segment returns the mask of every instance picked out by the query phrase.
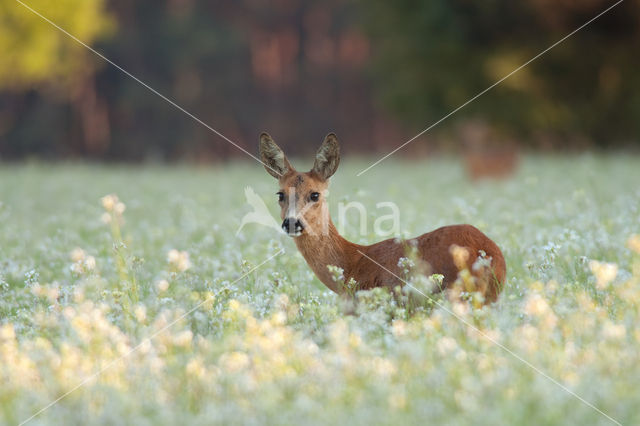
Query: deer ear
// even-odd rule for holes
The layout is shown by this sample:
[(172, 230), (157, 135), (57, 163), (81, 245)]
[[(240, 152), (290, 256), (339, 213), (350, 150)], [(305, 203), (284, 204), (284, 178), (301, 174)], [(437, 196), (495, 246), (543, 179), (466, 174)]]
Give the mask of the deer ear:
[(325, 138), (317, 153), (312, 171), (320, 177), (325, 180), (329, 179), (337, 170), (340, 160), (339, 146), (337, 138), (334, 133), (329, 133)]
[(281, 148), (279, 147), (267, 133), (263, 132), (260, 136), (260, 143), (259, 147), (261, 159), (265, 168), (269, 174), (278, 179), (285, 175), (293, 169)]

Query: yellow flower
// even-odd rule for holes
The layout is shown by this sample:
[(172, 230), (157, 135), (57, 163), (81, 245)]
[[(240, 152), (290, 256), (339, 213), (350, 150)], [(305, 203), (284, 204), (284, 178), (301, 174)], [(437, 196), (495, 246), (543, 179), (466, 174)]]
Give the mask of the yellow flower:
[(527, 315), (538, 316), (542, 316), (550, 312), (550, 308), (547, 302), (541, 295), (537, 294), (532, 294), (527, 300), (525, 307), (525, 312)]
[(372, 361), (372, 367), (374, 372), (379, 376), (385, 378), (389, 378), (397, 373), (397, 368), (395, 364), (391, 360), (381, 357), (375, 357)]
[(470, 307), (468, 303), (461, 302), (456, 300), (452, 305), (452, 310), (455, 315), (455, 316), (460, 317), (466, 316), (470, 311)]
[(143, 305), (137, 305), (134, 311), (135, 316), (138, 322), (144, 322), (146, 319), (146, 307)]
[(285, 313), (281, 311), (278, 311), (272, 315), (271, 320), (272, 325), (277, 326), (281, 326), (285, 324), (287, 319), (287, 317)]
[(405, 321), (397, 319), (393, 321), (392, 326), (392, 332), (396, 337), (400, 337), (406, 335), (407, 331), (407, 325)]
[(171, 267), (176, 270), (182, 272), (186, 271), (192, 266), (189, 258), (189, 254), (185, 251), (179, 251), (175, 249), (171, 249), (167, 254), (167, 260)]
[(637, 253), (640, 254), (640, 235), (636, 234), (629, 238), (627, 242), (627, 246), (632, 250)]
[(95, 269), (96, 265), (96, 259), (92, 256), (88, 256), (84, 250), (80, 248), (74, 248), (70, 254), (71, 259), (74, 263), (71, 267), (72, 271), (79, 274)]
[(16, 334), (15, 336), (15, 331), (13, 325), (14, 324), (8, 323), (1, 326), (0, 327), (0, 340), (15, 340)]
[(123, 214), (126, 208), (125, 204), (121, 202), (117, 202), (114, 207), (114, 210), (116, 214), (121, 215)]
[(362, 342), (362, 340), (360, 336), (354, 333), (351, 333), (350, 332), (348, 342), (349, 340), (349, 345), (354, 348), (361, 346)]
[(167, 280), (163, 279), (160, 280), (156, 282), (156, 287), (159, 292), (163, 292), (167, 290), (169, 287), (169, 283)]
[(249, 356), (245, 353), (236, 351), (227, 354), (223, 354), (220, 359), (220, 363), (223, 370), (228, 371), (232, 373), (240, 371), (247, 368), (249, 366), (250, 362)]
[(119, 201), (117, 195), (113, 194), (109, 194), (101, 198), (101, 200), (103, 207), (107, 212), (111, 212)]
[(173, 339), (173, 343), (177, 346), (184, 347), (189, 347), (191, 344), (193, 336), (193, 333), (189, 330), (185, 330), (175, 335)]
[(193, 359), (188, 362), (185, 368), (188, 375), (198, 378), (203, 378), (206, 373), (206, 369), (203, 363), (201, 358), (198, 357)]
[(86, 254), (84, 250), (80, 248), (74, 248), (71, 253), (70, 256), (72, 261), (75, 262), (81, 262), (85, 260)]
[(537, 281), (533, 283), (528, 287), (533, 291), (537, 292), (541, 292), (543, 291), (545, 286), (542, 282), (538, 281)]
[(592, 272), (596, 278), (596, 284), (599, 289), (604, 289), (611, 282), (616, 278), (618, 270), (618, 266), (614, 263), (610, 263), (600, 262), (592, 259), (589, 263), (590, 268)]
[(388, 398), (388, 401), (391, 408), (396, 410), (400, 410), (405, 408), (407, 403), (406, 396), (405, 392), (398, 389), (391, 393)]
[(450, 247), (449, 251), (453, 258), (455, 264), (458, 269), (462, 270), (467, 268), (467, 262), (469, 258), (469, 251), (465, 248), (454, 244)]
[(604, 325), (603, 330), (603, 334), (607, 339), (616, 340), (624, 338), (626, 334), (626, 327), (622, 324), (615, 324), (611, 321), (607, 321)]
[(528, 315), (537, 317), (540, 321), (540, 325), (548, 329), (554, 328), (557, 323), (557, 317), (546, 300), (540, 294), (534, 294), (529, 296), (525, 305), (525, 313)]
[(106, 224), (110, 224), (112, 220), (112, 218), (110, 214), (106, 212), (101, 215), (101, 221)]

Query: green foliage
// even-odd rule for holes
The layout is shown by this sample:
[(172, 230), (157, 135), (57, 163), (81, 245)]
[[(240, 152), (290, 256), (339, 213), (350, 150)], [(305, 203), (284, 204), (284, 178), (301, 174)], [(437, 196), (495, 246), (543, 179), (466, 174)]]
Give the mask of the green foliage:
[[(367, 144), (371, 138), (362, 136), (362, 127), (352, 125), (359, 121), (369, 134), (373, 131), (374, 111), (367, 108), (352, 108), (357, 104), (370, 105), (370, 95), (360, 73), (366, 61), (368, 43), (360, 31), (355, 31), (351, 0), (341, 0), (330, 12), (314, 0), (273, 4), (248, 0), (213, 2), (205, 0), (113, 0), (108, 2), (109, 21), (117, 24), (117, 31), (108, 31), (104, 38), (104, 14), (100, 8), (105, 2), (93, 0), (79, 1), (66, 0), (59, 2), (26, 2), (77, 37), (247, 150), (262, 129), (276, 133), (283, 146), (315, 153), (315, 143), (330, 129), (339, 131), (344, 137)], [(0, 20), (0, 33), (6, 32), (11, 41), (10, 55), (0, 59), (0, 157), (8, 159), (36, 156), (54, 158), (74, 156), (135, 161), (140, 160), (187, 159), (208, 163), (242, 153), (117, 69), (111, 66), (12, 0), (0, 5), (0, 15), (21, 17), (7, 24)], [(26, 80), (14, 71), (15, 57), (44, 49), (47, 55), (40, 55), (36, 75)], [(58, 69), (72, 86), (60, 85)], [(326, 25), (305, 25), (318, 19), (318, 13)], [(52, 83), (31, 90), (35, 81)], [(334, 47), (319, 50), (317, 45)]]
[[(0, 172), (0, 421), (16, 425), (102, 368), (106, 370), (40, 414), (33, 424), (163, 424), (419, 424), (610, 424), (607, 419), (488, 340), (501, 343), (621, 423), (638, 424), (640, 289), (640, 236), (627, 245), (630, 236), (638, 233), (640, 167), (636, 157), (585, 157), (523, 159), (522, 169), (511, 180), (470, 185), (457, 162), (447, 158), (425, 163), (384, 162), (363, 180), (354, 176), (364, 164), (346, 161), (332, 183), (332, 199), (356, 198), (372, 211), (381, 199), (399, 203), (402, 230), (408, 237), (451, 223), (473, 223), (498, 242), (507, 258), (508, 283), (497, 305), (478, 310), (443, 299), (407, 310), (397, 298), (381, 288), (357, 293), (355, 314), (347, 315), (340, 310), (340, 298), (327, 290), (312, 274), (290, 238), (254, 224), (235, 235), (243, 214), (248, 211), (243, 188), (250, 184), (276, 214), (273, 192), (275, 183), (258, 164), (237, 164), (222, 168), (5, 165)], [(351, 223), (344, 232), (353, 241), (360, 226)], [(407, 257), (405, 274), (419, 286)], [(252, 272), (255, 266), (284, 249), (283, 253)], [(372, 243), (378, 239), (371, 230), (364, 239)]]
[[(608, 1), (551, 2), (539, 0), (520, 2), (497, 0), (477, 2), (465, 0), (437, 0), (425, 2), (408, 0), (394, 1), (375, 0), (360, 2), (365, 15), (364, 23), (373, 42), (375, 86), (380, 102), (416, 129), (423, 129), (511, 72), (612, 4)], [(626, 1), (506, 80), (490, 92), (463, 109), (440, 127), (445, 129), (463, 117), (485, 120), (507, 135), (526, 137), (527, 142), (564, 145), (582, 139), (602, 145), (618, 142), (636, 142), (640, 129), (637, 118), (640, 113), (640, 77), (637, 72), (637, 55), (632, 53), (640, 50), (640, 10), (637, 3)]]
[[(354, 152), (390, 151), (412, 132), (424, 129), (587, 21), (613, 2), (605, 0), (562, 1), (536, 0), (517, 2), (502, 0), (364, 1), (336, 0), (329, 6), (315, 0), (273, 3), (242, 0), (230, 2), (159, 0), (32, 0), (25, 3), (245, 148), (252, 146), (259, 131), (269, 129), (288, 150), (299, 153), (314, 152), (322, 134), (335, 130)], [(115, 160), (182, 159), (210, 162), (242, 154), (232, 146), (96, 56), (14, 0), (0, 4), (0, 155), (4, 160), (37, 156), (49, 158), (84, 157)], [(640, 10), (637, 2), (626, 1), (451, 117), (433, 132), (444, 145), (464, 140), (446, 133), (459, 124), (486, 122), (500, 142), (559, 148), (571, 144), (607, 146), (637, 143), (640, 132), (640, 74), (636, 73)], [(408, 127), (401, 129), (391, 118), (392, 113)]]
[[(32, 88), (48, 83), (68, 84), (79, 76), (89, 72), (95, 63), (87, 61), (87, 57), (92, 55), (86, 48), (70, 40), (68, 36), (55, 29), (51, 25), (16, 1), (10, 0), (0, 3), (0, 81), (0, 89), (21, 90)], [(111, 33), (114, 28), (114, 22), (105, 9), (105, 0), (25, 0), (25, 4), (90, 46), (95, 41)]]

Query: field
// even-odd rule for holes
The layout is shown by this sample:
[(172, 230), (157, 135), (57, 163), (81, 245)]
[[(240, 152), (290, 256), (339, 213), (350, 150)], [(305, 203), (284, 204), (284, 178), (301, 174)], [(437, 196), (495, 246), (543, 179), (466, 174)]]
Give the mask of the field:
[(367, 207), (368, 233), (362, 237), (352, 214), (344, 234), (357, 242), (376, 242), (372, 221), (382, 212), (375, 203), (391, 200), (399, 206), (402, 235), (413, 236), (449, 223), (472, 223), (500, 244), (508, 265), (508, 284), (497, 304), (477, 310), (442, 299), (408, 310), (399, 299), (380, 291), (358, 293), (357, 313), (344, 314), (340, 298), (328, 291), (311, 273), (290, 238), (261, 225), (249, 224), (236, 236), (243, 215), (252, 210), (245, 201), (244, 188), (250, 185), (276, 215), (276, 183), (257, 162), (202, 168), (185, 166), (1, 165), (0, 172), (0, 421), (5, 424), (155, 424), (519, 424), (640, 424), (640, 236), (640, 188), (640, 157), (583, 155), (576, 157), (527, 157), (509, 181), (469, 183), (458, 161), (446, 158), (419, 162), (387, 161), (360, 177), (354, 175), (368, 164), (361, 160), (344, 161), (332, 183), (330, 202), (359, 201)]

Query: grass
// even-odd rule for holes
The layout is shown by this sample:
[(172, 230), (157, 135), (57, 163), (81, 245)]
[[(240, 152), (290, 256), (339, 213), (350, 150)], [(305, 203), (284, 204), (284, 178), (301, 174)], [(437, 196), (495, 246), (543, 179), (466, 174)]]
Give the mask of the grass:
[[(640, 342), (640, 249), (631, 237), (640, 232), (640, 158), (588, 155), (577, 157), (527, 157), (511, 180), (470, 185), (458, 163), (450, 158), (424, 162), (387, 161), (361, 177), (354, 177), (367, 163), (345, 160), (330, 186), (334, 215), (337, 201), (360, 201), (369, 209), (368, 235), (358, 236), (359, 225), (351, 215), (344, 234), (357, 242), (374, 242), (373, 219), (384, 212), (375, 208), (378, 201), (393, 201), (400, 207), (402, 235), (414, 236), (449, 223), (472, 223), (500, 244), (508, 264), (508, 284), (497, 305), (479, 310), (441, 300), (446, 309), (416, 309), (410, 314), (384, 291), (357, 293), (361, 302), (355, 315), (344, 315), (338, 299), (315, 278), (289, 238), (257, 225), (248, 225), (236, 236), (241, 217), (250, 210), (244, 199), (244, 186), (252, 186), (275, 214), (275, 181), (257, 164), (241, 163), (213, 168), (147, 166), (143, 167), (26, 164), (0, 166), (0, 422), (17, 425), (103, 368), (102, 373), (29, 421), (33, 424), (211, 424), (387, 424), (410, 423), (475, 424), (613, 424), (611, 420), (521, 362), (484, 336), (500, 343), (621, 424), (639, 424)], [(107, 211), (100, 198), (115, 193), (124, 205)], [(478, 329), (481, 334), (446, 312), (450, 309)], [(283, 249), (284, 253), (253, 269)]]

